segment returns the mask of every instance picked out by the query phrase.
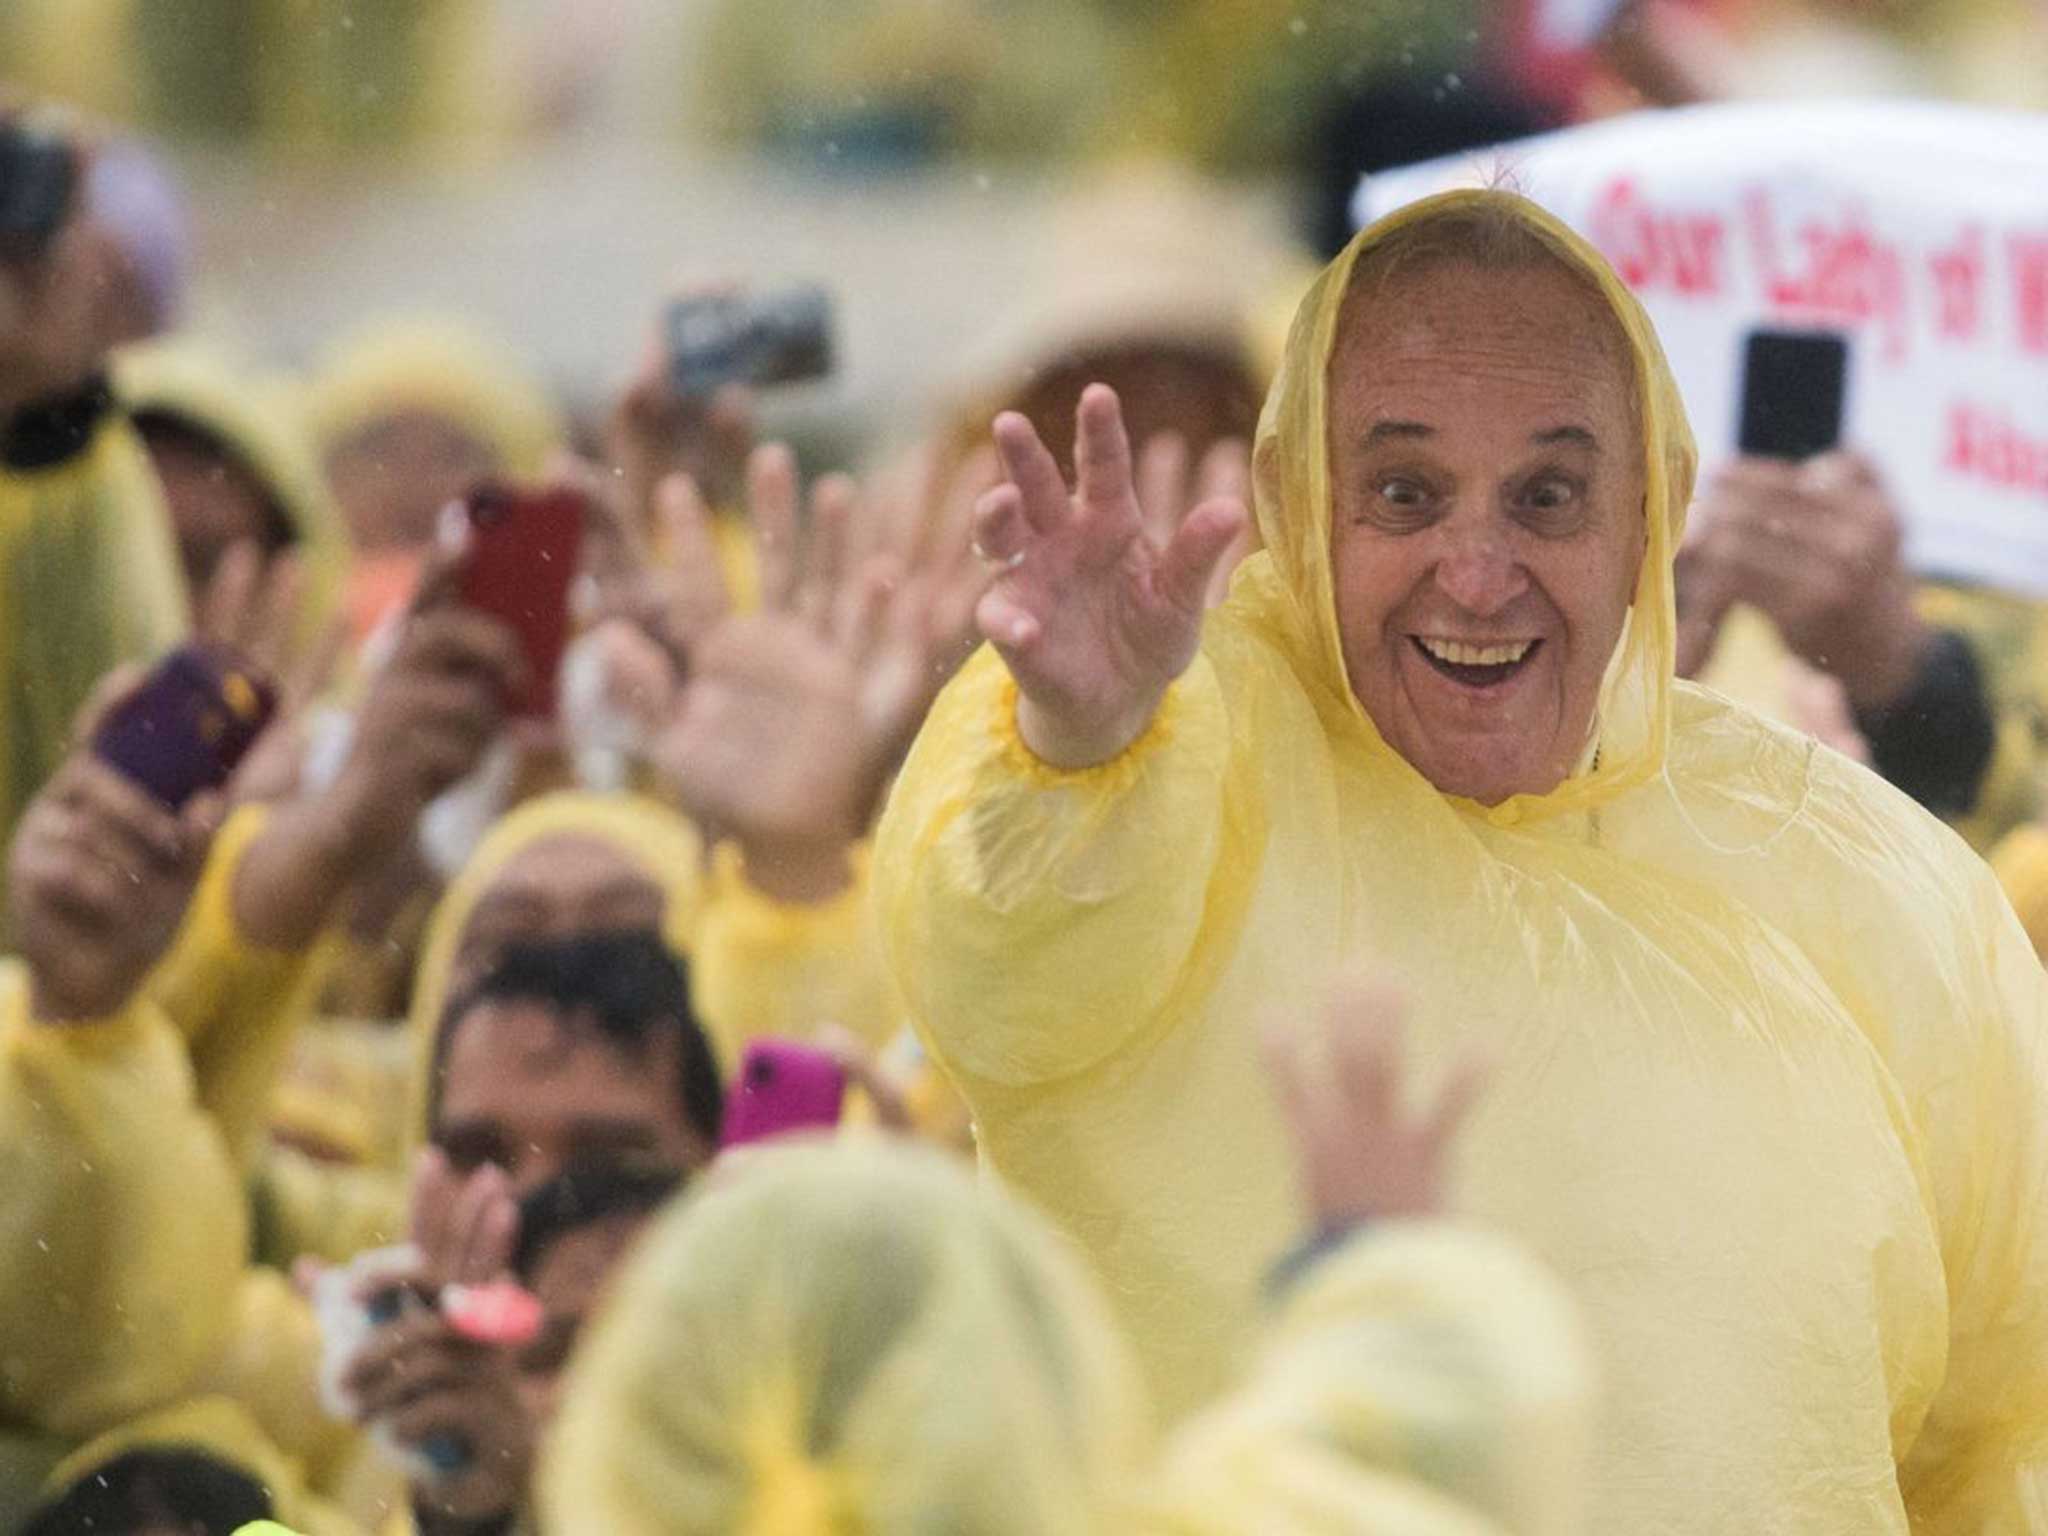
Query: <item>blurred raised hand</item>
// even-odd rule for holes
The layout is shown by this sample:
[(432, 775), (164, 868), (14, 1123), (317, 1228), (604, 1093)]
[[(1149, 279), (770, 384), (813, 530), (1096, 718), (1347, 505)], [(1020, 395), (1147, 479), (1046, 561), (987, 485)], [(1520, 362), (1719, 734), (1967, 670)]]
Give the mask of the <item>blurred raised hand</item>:
[(1296, 1150), (1304, 1193), (1319, 1231), (1334, 1231), (1385, 1219), (1426, 1217), (1440, 1213), (1448, 1159), (1455, 1139), (1483, 1082), (1483, 1073), (1472, 1063), (1458, 1069), (1424, 1111), (1411, 1110), (1405, 1093), (1407, 1074), (1402, 1048), (1403, 998), (1385, 983), (1354, 979), (1332, 991), (1321, 1032), (1291, 1024), (1266, 1032), (1266, 1058)]
[(29, 972), (32, 1014), (46, 1023), (106, 1018), (124, 1005), (170, 946), (191, 898), (222, 815), (221, 797), (201, 794), (180, 811), (170, 811), (84, 746), (106, 711), (135, 690), (145, 674), (130, 667), (104, 681), (82, 714), (78, 747), (25, 812), (8, 861), (8, 898), (18, 952)]
[(1128, 437), (1114, 391), (1097, 383), (1084, 391), (1077, 411), (1076, 462), (1078, 486), (1070, 493), (1051, 454), (1022, 415), (1006, 413), (995, 420), (994, 437), (1006, 480), (980, 498), (975, 513), (974, 549), (995, 577), (977, 612), (981, 632), (999, 651), (1020, 686), (1019, 727), (1033, 751), (1055, 767), (1082, 768), (1110, 760), (1144, 732), (1169, 685), (1191, 664), (1197, 652), (1209, 597), (1228, 552), (1245, 533), (1247, 518), (1241, 499), (1225, 494), (1197, 505), (1168, 532), (1170, 498), (1156, 492), (1150, 518), (1135, 477)]
[[(690, 644), (686, 675), (653, 756), (678, 799), (703, 825), (738, 842), (752, 877), (770, 893), (796, 900), (819, 900), (846, 885), (846, 848), (865, 831), (892, 773), (939, 689), (958, 666), (985, 578), (970, 550), (971, 499), (964, 489), (943, 502), (937, 517), (914, 516), (891, 497), (865, 497), (846, 476), (826, 476), (811, 489), (808, 527), (799, 538), (800, 492), (794, 460), (785, 448), (771, 444), (752, 455), (748, 473), (749, 516), (755, 538), (761, 603), (751, 614), (725, 611)], [(702, 499), (678, 486), (666, 502), (679, 520), (675, 540), (684, 551), (707, 544)], [(694, 599), (708, 612), (720, 606), (706, 594)]]

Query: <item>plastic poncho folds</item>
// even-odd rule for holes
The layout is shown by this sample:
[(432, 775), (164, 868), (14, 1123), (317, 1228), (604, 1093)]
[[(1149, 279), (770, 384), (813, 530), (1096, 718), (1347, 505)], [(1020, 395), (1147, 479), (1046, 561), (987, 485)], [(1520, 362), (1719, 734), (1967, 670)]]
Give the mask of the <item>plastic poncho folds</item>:
[[(1478, 191), (1418, 203), (1361, 233), (1304, 300), (1255, 447), (1256, 510), (1264, 538), (1147, 735), (1107, 766), (1064, 774), (1037, 762), (1015, 733), (1015, 688), (992, 653), (979, 656), (939, 701), (887, 808), (875, 860), (884, 939), (913, 1015), (976, 1112), (984, 1158), (1078, 1237), (1105, 1279), (1170, 1410), (1211, 1393), (1243, 1346), (1259, 1278), (1298, 1225), (1283, 1132), (1258, 1075), (1256, 1020), (1315, 1007), (1327, 972), (1370, 959), (1405, 978), (1421, 1003), (1408, 1035), (1425, 1074), (1476, 1048), (1492, 1062), (1491, 1087), (1460, 1146), (1462, 1207), (1525, 1238), (1586, 1304), (1606, 1388), (1589, 1531), (1956, 1532), (2019, 1526), (2015, 1473), (2048, 1439), (2048, 1249), (2044, 1249), (2043, 974), (1989, 872), (1951, 834), (1867, 772), (1704, 691), (1674, 682), (1671, 557), (1695, 462), (1675, 388), (1645, 316), (1594, 252), (1528, 203)], [(1349, 689), (1337, 637), (1330, 546), (1326, 373), (1352, 264), (1394, 229), (1478, 208), (1521, 222), (1603, 294), (1633, 349), (1645, 443), (1647, 548), (1630, 623), (1609, 671), (1589, 765), (1550, 793), (1483, 808), (1441, 795), (1382, 741)]]
[(187, 1453), (202, 1456), (259, 1487), (275, 1515), (291, 1522), (291, 1536), (357, 1536), (358, 1528), (341, 1513), (305, 1488), (301, 1469), (271, 1443), (257, 1419), (238, 1403), (217, 1396), (203, 1397), (145, 1417), (93, 1440), (61, 1463), (50, 1476), (44, 1495), (53, 1500), (127, 1456), (154, 1453)]
[(351, 1454), (346, 1435), (316, 1412), (311, 1368), (318, 1351), (304, 1310), (279, 1274), (245, 1268), (252, 1238), (246, 1172), (261, 1142), (270, 1087), (308, 1000), (309, 956), (251, 945), (233, 916), (232, 881), (265, 813), (245, 808), (220, 832), (176, 943), (147, 985), (109, 1019), (48, 1026), (30, 1018), (25, 974), (16, 962), (0, 962), (0, 1508), (10, 1506), (19, 1466), (42, 1467), (81, 1442), (196, 1394), (219, 1393), (243, 1404), (278, 1446), (323, 1485)]
[[(155, 480), (135, 434), (118, 416), (105, 417), (84, 452), (61, 463), (33, 470), (0, 467), (0, 849), (10, 846), (19, 816), (68, 751), (76, 716), (100, 678), (124, 662), (147, 660), (183, 639), (188, 612), (169, 528)], [(0, 896), (0, 951), (6, 947), (4, 896)]]
[(115, 387), (120, 403), (133, 419), (164, 419), (201, 438), (238, 463), (263, 491), (279, 523), (277, 544), (294, 552), (302, 570), (301, 607), (297, 639), (307, 645), (321, 634), (339, 602), (347, 561), (346, 540), (322, 474), (296, 392), (284, 381), (268, 376), (197, 339), (182, 338), (127, 349), (116, 360)]
[(714, 1177), (646, 1237), (577, 1359), (541, 1477), (543, 1526), (556, 1536), (853, 1536), (857, 1532), (945, 1531), (951, 1536), (1085, 1536), (1088, 1532), (1281, 1533), (1566, 1532), (1582, 1447), (1585, 1378), (1576, 1327), (1556, 1287), (1498, 1239), (1460, 1231), (1393, 1227), (1349, 1241), (1291, 1295), (1259, 1368), (1229, 1406), (1189, 1432), (1154, 1472), (1150, 1428), (1131, 1362), (1091, 1276), (1044, 1221), (933, 1152), (870, 1141), (769, 1148)]

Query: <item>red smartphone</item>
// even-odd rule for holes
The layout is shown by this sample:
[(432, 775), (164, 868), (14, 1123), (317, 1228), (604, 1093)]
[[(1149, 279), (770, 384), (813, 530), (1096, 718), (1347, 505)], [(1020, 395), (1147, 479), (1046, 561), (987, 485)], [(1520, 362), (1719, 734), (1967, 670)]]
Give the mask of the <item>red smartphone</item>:
[(569, 589), (578, 568), (588, 508), (582, 494), (559, 486), (532, 491), (490, 483), (472, 490), (465, 503), (472, 536), (460, 590), (464, 604), (502, 621), (517, 634), (532, 678), (523, 697), (511, 701), (512, 713), (523, 718), (549, 717), (555, 712), (557, 674), (569, 636)]
[(721, 1145), (727, 1148), (751, 1144), (790, 1134), (833, 1129), (840, 1122), (847, 1082), (843, 1067), (828, 1053), (793, 1041), (769, 1038), (755, 1041), (745, 1052), (735, 1086), (727, 1101)]
[(263, 674), (220, 653), (188, 645), (166, 656), (137, 690), (112, 709), (99, 726), (92, 743), (95, 754), (130, 778), (172, 811), (180, 809), (197, 793), (223, 787), (269, 722), (276, 706), (275, 689)]

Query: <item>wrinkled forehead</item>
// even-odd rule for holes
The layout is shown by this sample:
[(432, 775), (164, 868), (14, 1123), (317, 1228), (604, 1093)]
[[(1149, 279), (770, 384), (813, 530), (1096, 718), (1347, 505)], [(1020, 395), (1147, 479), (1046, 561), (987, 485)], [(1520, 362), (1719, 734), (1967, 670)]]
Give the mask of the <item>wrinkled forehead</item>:
[(1351, 416), (1377, 405), (1398, 409), (1412, 393), (1538, 415), (1604, 417), (1640, 450), (1643, 415), (1637, 361), (1621, 322), (1592, 278), (1539, 242), (1507, 252), (1468, 252), (1457, 246), (1397, 247), (1387, 260), (1368, 249), (1353, 270), (1341, 309), (1329, 363), (1332, 413)]

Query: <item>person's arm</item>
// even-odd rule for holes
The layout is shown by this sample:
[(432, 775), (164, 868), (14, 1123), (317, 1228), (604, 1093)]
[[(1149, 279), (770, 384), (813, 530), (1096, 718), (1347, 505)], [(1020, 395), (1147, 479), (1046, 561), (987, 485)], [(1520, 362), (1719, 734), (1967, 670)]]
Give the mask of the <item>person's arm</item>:
[(998, 417), (995, 434), (1007, 479), (977, 503), (975, 549), (995, 575), (976, 616), (988, 644), (936, 704), (888, 804), (875, 853), (877, 912), (893, 975), (935, 1054), (952, 1073), (1012, 1086), (1055, 1078), (1100, 1063), (1148, 1026), (1198, 957), (1197, 934), (1230, 914), (1210, 911), (1211, 874), (1233, 844), (1225, 782), (1232, 761), (1230, 718), (1215, 672), (1198, 651), (1211, 576), (1243, 524), (1243, 508), (1227, 497), (1204, 502), (1175, 527), (1150, 533), (1134, 485), (1130, 451), (1114, 392), (1094, 385), (1083, 395), (1077, 428), (1079, 490), (1070, 496), (1055, 463), (1022, 416)]
[(168, 517), (139, 440), (114, 407), (102, 370), (117, 333), (111, 270), (118, 257), (106, 232), (91, 218), (72, 217), (38, 257), (0, 263), (0, 708), (8, 725), (0, 757), (0, 846), (4, 846), (28, 803), (64, 758), (73, 721), (100, 678), (122, 662), (146, 659), (182, 638), (188, 618)]
[(1172, 1441), (1142, 1529), (1210, 1535), (1319, 1528), (1341, 1512), (1341, 1529), (1404, 1536), (1417, 1532), (1567, 1531), (1579, 1529), (1589, 1442), (1590, 1368), (1579, 1322), (1560, 1285), (1506, 1238), (1442, 1220), (1444, 1175), (1453, 1141), (1481, 1080), (1472, 1065), (1455, 1074), (1428, 1110), (1411, 1110), (1399, 1040), (1403, 1000), (1385, 985), (1351, 983), (1335, 992), (1319, 1029), (1272, 1031), (1266, 1054), (1297, 1154), (1314, 1235), (1275, 1276), (1276, 1311), (1262, 1354), (1244, 1384)]
[(1935, 1536), (1994, 1530), (2032, 1530), (2033, 1489), (2048, 1460), (2048, 979), (1988, 870), (1972, 861), (1966, 871), (1968, 910), (1956, 921), (1962, 946), (1952, 1011), (1916, 1050), (1907, 1081), (1923, 1138), (1948, 1285), (1948, 1360), (1944, 1380), (1898, 1472), (1914, 1532)]
[(723, 1061), (735, 1064), (748, 1042), (766, 1035), (810, 1037), (824, 1024), (839, 1024), (872, 1046), (888, 1039), (899, 1021), (873, 932), (869, 900), (869, 856), (865, 845), (854, 845), (847, 857), (849, 883), (820, 902), (777, 900), (748, 876), (744, 854), (733, 846), (721, 847), (713, 856), (705, 907), (692, 954), (692, 999), (712, 1033)]
[(277, 806), (238, 811), (220, 840), (180, 940), (153, 984), (154, 995), (186, 1034), (204, 1102), (244, 1158), (254, 1151), (275, 1082), (320, 982), (315, 943), (333, 919), (342, 894), (412, 848), (421, 812), (434, 795), (469, 772), (500, 728), (503, 699), (518, 668), (516, 643), (503, 627), (479, 615), (434, 605), (438, 566), (425, 601), (414, 613), (392, 662), (370, 683), (348, 759), (332, 785)]

